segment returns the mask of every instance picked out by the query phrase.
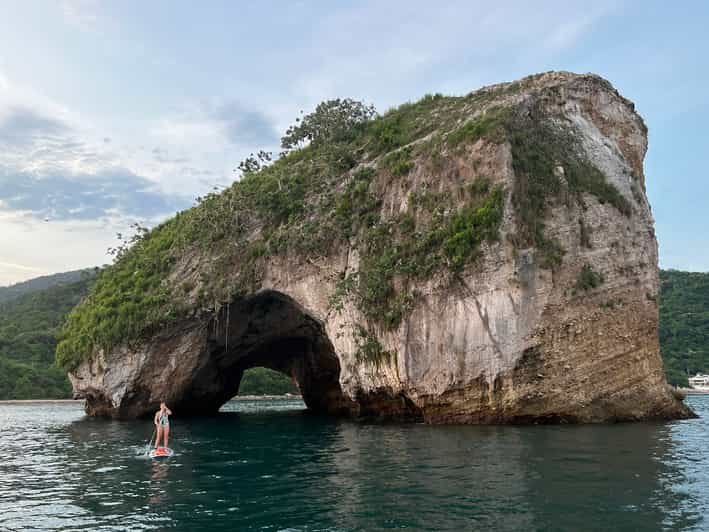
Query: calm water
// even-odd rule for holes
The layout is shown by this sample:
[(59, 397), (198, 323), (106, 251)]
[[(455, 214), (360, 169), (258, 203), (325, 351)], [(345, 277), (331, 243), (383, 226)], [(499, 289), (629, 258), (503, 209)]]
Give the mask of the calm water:
[(304, 415), (300, 401), (234, 402), (225, 405), (222, 413), (209, 419), (173, 420), (173, 458), (156, 461), (145, 457), (145, 445), (153, 429), (149, 421), (120, 422), (85, 418), (79, 404), (0, 405), (0, 530), (369, 530), (392, 529), (429, 530), (602, 530), (709, 529), (709, 397), (690, 397), (688, 401), (705, 418), (683, 422), (589, 426), (491, 427), (359, 424)]

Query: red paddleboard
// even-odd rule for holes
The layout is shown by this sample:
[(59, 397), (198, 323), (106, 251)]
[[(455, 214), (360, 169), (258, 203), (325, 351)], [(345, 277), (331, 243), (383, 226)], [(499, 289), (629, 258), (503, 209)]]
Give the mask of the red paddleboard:
[(151, 450), (149, 454), (150, 457), (152, 458), (169, 457), (173, 455), (173, 453), (172, 449), (165, 447), (159, 447), (159, 448)]

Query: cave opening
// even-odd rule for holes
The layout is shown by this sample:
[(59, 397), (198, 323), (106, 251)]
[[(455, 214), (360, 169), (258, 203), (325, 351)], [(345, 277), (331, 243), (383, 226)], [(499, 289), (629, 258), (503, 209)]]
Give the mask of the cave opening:
[(290, 377), (282, 373), (261, 366), (257, 366), (244, 371), (239, 387), (238, 394), (235, 398), (249, 396), (247, 397), (270, 396), (301, 396), (297, 386)]
[(339, 381), (340, 363), (322, 323), (288, 295), (272, 290), (266, 290), (248, 298), (237, 300), (222, 308), (212, 321), (204, 361), (178, 405), (180, 413), (193, 414), (215, 413), (227, 401), (238, 394), (244, 372), (255, 367), (264, 367), (287, 375), (293, 382), (309, 410), (318, 413), (340, 415), (349, 413), (351, 405), (342, 392)]

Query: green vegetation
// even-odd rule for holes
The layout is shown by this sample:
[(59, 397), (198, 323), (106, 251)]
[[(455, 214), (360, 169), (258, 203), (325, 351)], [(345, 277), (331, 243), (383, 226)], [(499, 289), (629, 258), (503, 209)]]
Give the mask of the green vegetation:
[(393, 152), (386, 156), (383, 161), (384, 164), (394, 176), (401, 176), (407, 174), (413, 167), (413, 163), (411, 158), (412, 154), (412, 150), (410, 147), (406, 147)]
[(667, 270), (660, 272), (661, 285), (660, 304), (660, 323), (659, 332), (661, 348), (668, 380), (672, 385), (688, 386), (687, 377), (699, 372), (709, 373), (709, 273), (698, 273)]
[(352, 178), (347, 184), (343, 192), (337, 199), (335, 203), (335, 217), (338, 229), (346, 239), (358, 233), (361, 229), (375, 224), (379, 220), (378, 210), (381, 203), (369, 191), (372, 179), (377, 175), (372, 168), (365, 168), (355, 173)]
[(614, 310), (612, 309), (623, 307), (624, 303), (623, 299), (619, 298), (614, 298), (616, 299), (611, 299), (601, 303), (599, 306), (604, 309), (605, 309)]
[(141, 238), (129, 249), (120, 255), (114, 267), (105, 268), (99, 274), (86, 300), (72, 311), (60, 334), (56, 355), (58, 364), (65, 368), (72, 368), (95, 347), (108, 347), (126, 338), (134, 338), (141, 334), (146, 334), (175, 317), (175, 310), (169, 306), (169, 291), (163, 280), (176, 258), (171, 252), (175, 242), (179, 217), (153, 229), (148, 237)]
[[(493, 143), (509, 142), (511, 148), (515, 182), (512, 198), (518, 223), (518, 233), (511, 238), (518, 247), (536, 247), (544, 267), (554, 268), (561, 264), (564, 251), (558, 243), (547, 238), (544, 233), (545, 221), (548, 208), (555, 199), (569, 201), (573, 199), (583, 206), (583, 193), (594, 195), (601, 203), (608, 203), (627, 216), (632, 215), (632, 207), (626, 198), (605, 177), (601, 171), (584, 158), (582, 149), (574, 132), (568, 127), (546, 115), (539, 105), (535, 105), (530, 109), (492, 107), (474, 119), (467, 122), (447, 136), (446, 141), (449, 146), (456, 147), (462, 143), (473, 143), (482, 138)], [(590, 245), (587, 232), (581, 232), (585, 245)], [(553, 98), (553, 94), (548, 94), (547, 98)]]
[(583, 218), (581, 216), (578, 221), (579, 221), (580, 233), (580, 241), (582, 246), (588, 249), (592, 249), (592, 245), (590, 239), (590, 229), (586, 225)]
[(293, 149), (308, 143), (315, 146), (327, 143), (336, 143), (351, 140), (357, 135), (359, 128), (363, 126), (375, 116), (376, 112), (373, 106), (369, 106), (351, 99), (336, 99), (323, 102), (318, 105), (314, 112), (296, 120), (296, 124), (288, 128), (281, 142), (283, 149)]
[(548, 207), (553, 198), (569, 200), (574, 199), (583, 206), (582, 193), (595, 195), (601, 203), (608, 203), (627, 216), (631, 215), (632, 209), (629, 203), (598, 169), (581, 156), (582, 150), (575, 135), (567, 128), (544, 117), (539, 109), (533, 108), (529, 112), (513, 114), (506, 123), (508, 139), (512, 150), (513, 166), (516, 178), (512, 197), (518, 219), (519, 229), (514, 241), (521, 247), (536, 246), (546, 263), (552, 267), (560, 262), (563, 251), (557, 243), (549, 241), (544, 233), (544, 224)]
[(465, 102), (462, 98), (447, 97), (438, 94), (424, 96), (421, 100), (415, 103), (406, 103), (394, 109), (388, 111), (370, 122), (363, 134), (362, 142), (372, 156), (377, 156), (409, 144), (431, 133), (437, 129), (446, 129), (446, 125), (452, 123)]
[[(467, 194), (465, 207), (444, 215), (440, 202), (433, 212), (415, 213), (406, 213), (372, 225), (362, 232), (362, 243), (359, 270), (353, 277), (348, 277), (341, 282), (338, 293), (343, 296), (349, 295), (353, 297), (359, 309), (370, 322), (389, 330), (395, 329), (414, 307), (415, 295), (406, 288), (412, 280), (428, 278), (435, 273), (442, 270), (454, 274), (462, 270), (466, 264), (475, 259), (482, 242), (496, 241), (503, 214), (504, 194), (500, 187), (465, 187)], [(425, 205), (434, 206), (423, 195), (414, 202), (414, 206)]]
[(83, 279), (77, 282), (55, 286), (42, 290), (29, 292), (3, 304), (0, 314), (0, 399), (21, 399), (66, 398), (71, 397), (71, 387), (65, 373), (54, 364), (54, 353), (56, 346), (56, 332), (66, 315), (86, 294), (92, 281), (91, 276), (87, 274)]
[(576, 289), (586, 291), (599, 287), (604, 281), (604, 276), (600, 273), (595, 271), (589, 263), (583, 265), (576, 284)]
[(242, 377), (239, 388), (239, 395), (283, 395), (287, 393), (297, 395), (299, 391), (288, 376), (282, 373), (262, 367), (255, 367), (245, 371)]
[(360, 324), (355, 325), (355, 341), (357, 345), (357, 349), (355, 353), (355, 358), (358, 363), (368, 363), (373, 365), (378, 368), (383, 364), (390, 361), (392, 354), (384, 350), (377, 337)]
[(467, 122), (462, 126), (448, 135), (446, 139), (448, 144), (453, 147), (459, 146), (461, 143), (471, 144), (482, 138), (498, 143), (506, 140), (506, 124), (509, 119), (510, 113), (508, 109), (495, 108), (491, 108), (481, 115), (474, 119)]
[[(544, 218), (551, 202), (567, 199), (565, 189), (580, 202), (582, 192), (591, 193), (629, 215), (628, 203), (582, 155), (572, 133), (541, 112), (491, 106), (498, 92), (490, 91), (458, 98), (430, 95), (375, 117), (371, 107), (352, 100), (329, 100), (288, 129), (281, 142), (285, 152), (275, 161), (263, 151), (239, 164), (241, 179), (222, 192), (207, 194), (192, 208), (148, 232), (139, 231), (128, 248), (121, 248), (113, 265), (102, 271), (88, 298), (72, 312), (62, 331), (56, 361), (70, 370), (98, 348), (108, 349), (120, 342), (135, 340), (191, 312), (213, 313), (230, 300), (252, 293), (259, 285), (267, 263), (278, 255), (296, 261), (311, 261), (349, 243), (359, 251), (359, 271), (342, 280), (332, 303), (336, 309), (350, 296), (366, 319), (366, 332), (375, 337), (378, 330), (395, 329), (415, 306), (417, 294), (410, 288), (412, 281), (437, 274), (451, 282), (479, 257), (483, 243), (497, 240), (507, 193), (512, 193), (520, 230), (513, 240), (517, 246), (535, 246), (542, 255), (541, 265), (552, 268), (560, 264), (565, 250), (544, 235)], [(516, 179), (513, 191), (506, 191), (478, 175), (467, 176), (459, 191), (415, 189), (407, 212), (382, 213), (381, 197), (394, 178), (404, 180), (420, 160), (422, 169), (439, 170), (449, 149), (459, 153), (479, 138), (491, 143), (510, 142)], [(473, 120), (461, 124), (460, 117), (472, 115), (472, 106), (491, 105)], [(557, 164), (564, 167), (565, 183), (556, 175)], [(509, 94), (511, 87), (501, 87), (499, 94)], [(170, 275), (183, 280), (174, 284)], [(195, 260), (188, 267), (186, 256)]]
[[(477, 253), (479, 244), (484, 241), (495, 241), (498, 237), (498, 230), (503, 214), (504, 201), (502, 188), (494, 187), (479, 205), (469, 204), (451, 216), (447, 223), (438, 228), (437, 232), (443, 237), (443, 252), (451, 267), (456, 270), (460, 270)], [(468, 190), (476, 190), (475, 186)]]

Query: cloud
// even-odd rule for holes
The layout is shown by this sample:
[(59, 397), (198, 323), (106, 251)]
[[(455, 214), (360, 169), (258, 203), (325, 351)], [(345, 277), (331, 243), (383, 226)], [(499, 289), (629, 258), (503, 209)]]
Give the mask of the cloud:
[(94, 30), (100, 19), (100, 8), (98, 0), (62, 0), (60, 5), (65, 22), (72, 26), (76, 27), (83, 30)]
[(62, 134), (67, 131), (67, 126), (61, 121), (55, 118), (43, 115), (34, 110), (27, 107), (19, 106), (8, 107), (4, 112), (0, 113), (0, 143), (4, 143), (16, 145), (28, 143), (37, 138), (43, 138), (54, 137)]
[(9, 173), (43, 175), (86, 173), (95, 173), (106, 167), (115, 166), (114, 156), (107, 151), (103, 142), (92, 142), (86, 131), (82, 131), (68, 112), (60, 107), (45, 101), (32, 102), (26, 93), (23, 101), (18, 101), (16, 88), (10, 86), (10, 90), (0, 91), (0, 173)]
[(22, 211), (36, 216), (53, 220), (94, 220), (117, 216), (146, 219), (154, 219), (188, 206), (188, 202), (182, 198), (167, 195), (158, 191), (154, 183), (123, 168), (104, 169), (97, 174), (59, 175), (33, 175), (25, 173), (10, 173), (6, 170), (0, 170), (0, 195), (5, 210)]
[[(309, 39), (313, 42), (326, 42), (327, 46), (303, 50), (311, 60), (295, 74), (291, 85), (302, 105), (311, 107), (325, 98), (348, 96), (363, 99), (376, 99), (377, 106), (397, 104), (408, 98), (419, 98), (426, 90), (465, 93), (483, 85), (500, 81), (517, 71), (520, 77), (549, 64), (549, 58), (573, 49), (599, 20), (617, 7), (617, 2), (602, 0), (588, 6), (575, 2), (525, 2), (521, 0), (492, 4), (459, 0), (441, 4), (395, 0), (385, 10), (379, 9), (376, 2), (360, 2), (324, 13)], [(351, 35), (341, 28), (367, 28), (356, 47), (351, 46)]]
[(219, 99), (211, 102), (194, 102), (184, 105), (176, 111), (152, 121), (144, 130), (145, 137), (152, 147), (146, 150), (135, 150), (127, 158), (134, 163), (129, 167), (142, 169), (140, 173), (161, 184), (160, 188), (167, 193), (195, 197), (216, 186), (225, 186), (234, 181), (234, 170), (240, 161), (250, 153), (263, 149), (275, 151), (279, 145), (279, 137), (274, 118), (256, 107), (252, 107), (240, 101)]
[[(22, 213), (21, 221), (31, 216), (39, 219), (89, 221), (129, 219), (153, 220), (188, 206), (189, 202), (184, 196), (161, 189), (158, 182), (142, 172), (140, 161), (131, 167), (121, 152), (116, 151), (106, 135), (91, 135), (91, 131), (68, 119), (69, 114), (59, 107), (46, 102), (16, 101), (11, 89), (0, 93), (0, 213)], [(188, 164), (188, 159), (179, 159), (180, 164)]]
[(153, 155), (165, 157), (170, 149), (164, 145), (183, 148), (188, 143), (193, 146), (197, 145), (197, 150), (202, 146), (211, 146), (211, 151), (233, 151), (235, 147), (253, 150), (278, 144), (279, 136), (275, 120), (257, 108), (252, 108), (241, 102), (232, 100), (213, 103), (201, 103), (186, 107), (180, 112), (168, 117), (163, 117), (152, 130), (154, 137), (163, 140), (153, 151)]
[(595, 6), (594, 12), (586, 14), (577, 18), (563, 21), (551, 29), (546, 37), (542, 41), (547, 48), (554, 50), (561, 50), (572, 47), (597, 20), (609, 11), (602, 6)]
[(168, 149), (159, 147), (155, 147), (151, 152), (152, 156), (154, 160), (160, 163), (181, 164), (186, 164), (190, 162), (190, 158), (183, 156), (175, 156), (171, 155)]
[(0, 261), (0, 268), (14, 270), (19, 270), (28, 272), (39, 273), (43, 271), (41, 268), (37, 268), (35, 267), (12, 263), (10, 262)]
[(104, 221), (63, 221), (57, 220), (47, 223), (25, 214), (16, 212), (6, 213), (0, 212), (0, 285), (12, 284), (38, 275), (83, 268), (89, 266), (100, 265), (111, 261), (106, 249), (116, 244), (115, 232), (130, 233), (130, 222), (126, 223), (108, 224)]
[(279, 138), (274, 122), (263, 113), (255, 109), (248, 109), (238, 102), (229, 102), (218, 107), (211, 113), (214, 119), (221, 123), (227, 138), (232, 142), (239, 145), (268, 146), (276, 144)]

